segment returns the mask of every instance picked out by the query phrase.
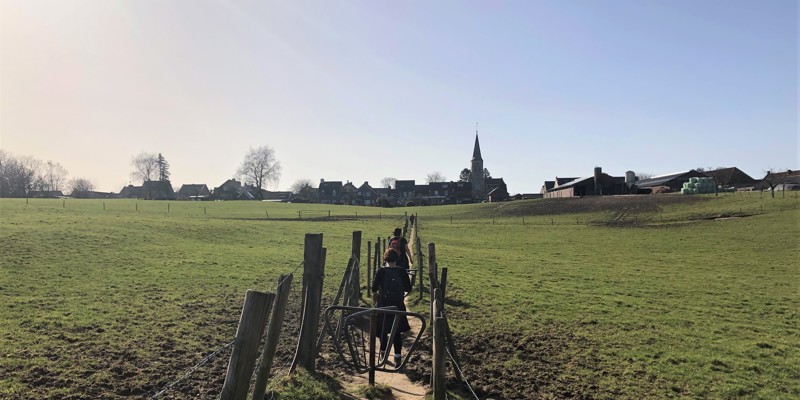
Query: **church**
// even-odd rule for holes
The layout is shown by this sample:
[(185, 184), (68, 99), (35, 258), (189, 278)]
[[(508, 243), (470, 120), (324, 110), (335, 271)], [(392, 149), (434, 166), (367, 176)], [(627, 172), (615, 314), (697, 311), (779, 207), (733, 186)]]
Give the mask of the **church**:
[(481, 154), (478, 133), (476, 132), (472, 158), (471, 161), (471, 169), (470, 180), (472, 191), (472, 196), (474, 200), (491, 202), (508, 200), (509, 196), (506, 185), (503, 178), (499, 178), (485, 177), (483, 160)]

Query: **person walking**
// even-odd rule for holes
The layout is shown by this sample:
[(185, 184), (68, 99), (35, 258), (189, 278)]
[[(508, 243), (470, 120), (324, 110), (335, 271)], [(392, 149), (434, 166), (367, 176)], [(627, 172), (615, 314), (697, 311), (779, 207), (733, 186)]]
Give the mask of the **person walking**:
[[(404, 269), (398, 265), (399, 255), (394, 249), (388, 248), (384, 254), (383, 258), (385, 266), (377, 270), (371, 287), (373, 294), (373, 300), (378, 308), (382, 307), (395, 306), (400, 311), (406, 311), (404, 300), (405, 294), (413, 289), (408, 275)], [(406, 315), (396, 315), (379, 314), (377, 321), (377, 328), (375, 334), (380, 340), (381, 346), (381, 354), (388, 354), (391, 345), (394, 345), (394, 360), (395, 366), (399, 366), (402, 359), (401, 353), (403, 337), (402, 333), (411, 330)], [(396, 317), (398, 328), (392, 344), (388, 342), (392, 331), (392, 327), (395, 322)], [(381, 355), (380, 359), (385, 358)]]
[(408, 271), (413, 264), (411, 261), (413, 258), (408, 241), (402, 236), (402, 229), (398, 227), (394, 229), (394, 237), (391, 238), (388, 243), (388, 248), (393, 249), (397, 252), (400, 258), (396, 264)]

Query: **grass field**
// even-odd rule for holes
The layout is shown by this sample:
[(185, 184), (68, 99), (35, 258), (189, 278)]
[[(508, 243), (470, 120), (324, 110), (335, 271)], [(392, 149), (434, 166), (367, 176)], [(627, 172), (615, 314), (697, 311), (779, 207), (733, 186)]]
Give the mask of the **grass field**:
[[(364, 241), (389, 234), (406, 211), (419, 213), (421, 239), (436, 242), (439, 265), (449, 267), (448, 312), (467, 378), (484, 398), (740, 398), (787, 399), (800, 397), (800, 202), (794, 193), (774, 199), (754, 193), (719, 196), (648, 196), (593, 199), (574, 199), (396, 209), (248, 202), (167, 202), (119, 200), (0, 199), (0, 398), (140, 398), (153, 394), (207, 354), (233, 338), (244, 293), (249, 288), (271, 290), (278, 275), (295, 270), (302, 259), (303, 234), (322, 232), (328, 252), (325, 291), (334, 291), (349, 255), (352, 230), (363, 230)], [(227, 359), (219, 359), (170, 396), (212, 398), (218, 394)]]

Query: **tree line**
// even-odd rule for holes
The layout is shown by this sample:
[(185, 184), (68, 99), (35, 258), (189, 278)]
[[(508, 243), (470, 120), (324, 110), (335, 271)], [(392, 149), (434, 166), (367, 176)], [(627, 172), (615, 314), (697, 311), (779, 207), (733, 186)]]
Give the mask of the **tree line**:
[(94, 185), (90, 179), (83, 177), (74, 177), (70, 179), (68, 172), (60, 163), (49, 160), (43, 161), (30, 156), (16, 156), (0, 149), (0, 197), (27, 197), (33, 192), (59, 192), (70, 191), (75, 194), (94, 190)]
[[(74, 177), (70, 179), (68, 171), (61, 163), (49, 160), (45, 161), (29, 156), (17, 156), (0, 149), (0, 197), (28, 197), (37, 192), (47, 193), (48, 197), (59, 192), (63, 194), (70, 193), (72, 197), (83, 197), (96, 188), (91, 179), (84, 177)], [(256, 148), (250, 148), (236, 172), (237, 176), (249, 186), (260, 188), (270, 182), (277, 182), (280, 176), (281, 168), (280, 162), (276, 159), (274, 150), (267, 145)], [(131, 164), (132, 170), (130, 174), (131, 182), (142, 183), (149, 181), (170, 181), (170, 164), (162, 153), (142, 152), (132, 158)], [(257, 196), (261, 197), (260, 190)]]

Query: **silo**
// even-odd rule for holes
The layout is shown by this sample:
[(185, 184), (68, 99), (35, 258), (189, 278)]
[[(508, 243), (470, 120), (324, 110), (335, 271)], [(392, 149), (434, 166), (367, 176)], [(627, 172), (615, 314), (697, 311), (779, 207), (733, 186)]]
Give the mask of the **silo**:
[(595, 167), (594, 170), (594, 189), (595, 195), (601, 195), (602, 193), (602, 189), (600, 179), (602, 172), (602, 171), (601, 167)]
[(625, 176), (625, 181), (626, 187), (630, 189), (634, 184), (636, 180), (636, 179), (634, 171), (626, 171)]

